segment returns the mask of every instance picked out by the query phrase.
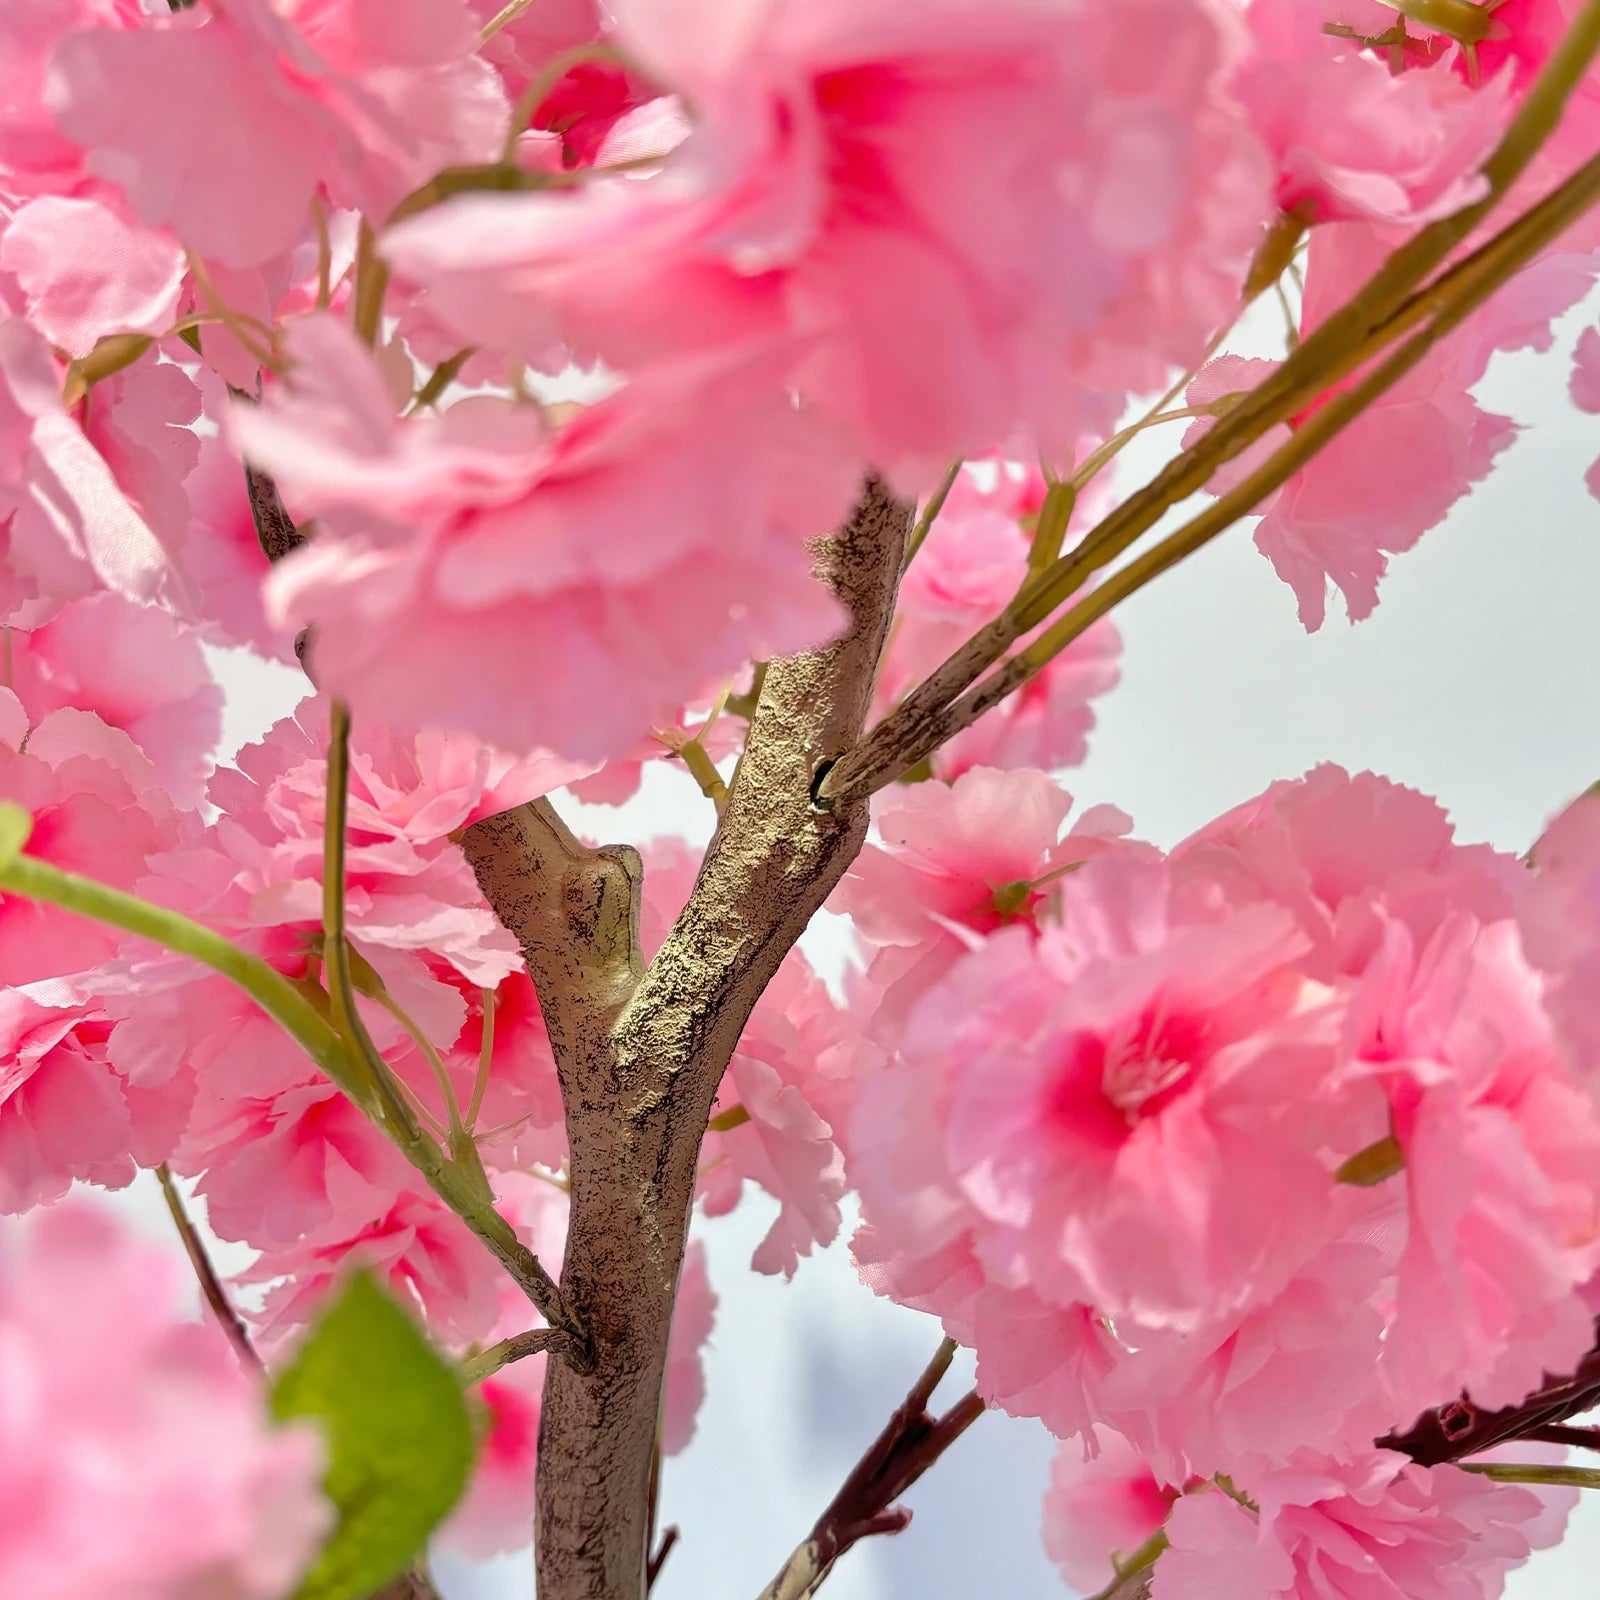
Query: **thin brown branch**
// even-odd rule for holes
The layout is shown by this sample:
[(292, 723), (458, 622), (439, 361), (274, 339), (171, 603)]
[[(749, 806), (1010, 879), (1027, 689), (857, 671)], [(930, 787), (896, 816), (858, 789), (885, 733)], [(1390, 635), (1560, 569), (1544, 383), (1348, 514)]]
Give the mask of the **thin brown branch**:
[(263, 471), (246, 462), (244, 468), (248, 499), (259, 543), (269, 562), (275, 564), (308, 542), (286, 511), (274, 479)]
[(167, 1165), (162, 1162), (155, 1170), (167, 1206), (208, 1306), (244, 1366), (258, 1372), (263, 1370), (263, 1364), (251, 1341), (248, 1332), (229, 1299), (201, 1238), (191, 1219)]
[(1520, 1435), (1520, 1439), (1600, 1452), (1600, 1427), (1550, 1424), (1528, 1429)]
[(1458, 1461), (1514, 1440), (1538, 1438), (1541, 1432), (1600, 1405), (1600, 1324), (1597, 1324), (1597, 1343), (1570, 1376), (1553, 1377), (1518, 1405), (1485, 1412), (1464, 1395), (1426, 1413), (1408, 1429), (1391, 1433), (1375, 1441), (1381, 1447), (1399, 1451), (1425, 1467)]
[(806, 1538), (758, 1600), (810, 1600), (843, 1554), (866, 1537), (900, 1532), (911, 1522), (911, 1510), (894, 1503), (947, 1451), (986, 1408), (976, 1393), (970, 1393), (941, 1417), (931, 1416), (926, 1407), (932, 1393), (948, 1369), (956, 1348), (953, 1341), (946, 1340), (873, 1443), (867, 1448)]
[(646, 1580), (647, 1593), (652, 1590), (668, 1557), (680, 1538), (680, 1529), (675, 1525), (669, 1525), (664, 1531), (659, 1545), (648, 1562)]

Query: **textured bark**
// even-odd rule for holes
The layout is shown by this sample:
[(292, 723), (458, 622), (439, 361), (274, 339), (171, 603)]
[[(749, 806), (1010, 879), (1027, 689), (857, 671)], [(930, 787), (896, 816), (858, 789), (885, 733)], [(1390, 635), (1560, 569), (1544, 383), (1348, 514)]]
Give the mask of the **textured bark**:
[(641, 973), (637, 945), (638, 857), (624, 848), (589, 850), (573, 838), (547, 806), (524, 807), (470, 828), (462, 841), (491, 903), (522, 943), (549, 1026), (562, 1087), (570, 1145), (572, 1210), (561, 1289), (587, 1336), (592, 1363), (588, 1370), (553, 1361), (548, 1369), (540, 1429), (536, 1547), (540, 1600), (640, 1600), (646, 1585), (649, 1478), (669, 1333), (702, 1138), (719, 1082), (750, 1012), (779, 964), (860, 848), (868, 824), (865, 800), (823, 811), (811, 799), (819, 772), (855, 741), (864, 721), (890, 615), (911, 510), (871, 483), (847, 527), (818, 545), (819, 572), (847, 606), (851, 625), (836, 644), (769, 665), (741, 764), (690, 900), (649, 969)]

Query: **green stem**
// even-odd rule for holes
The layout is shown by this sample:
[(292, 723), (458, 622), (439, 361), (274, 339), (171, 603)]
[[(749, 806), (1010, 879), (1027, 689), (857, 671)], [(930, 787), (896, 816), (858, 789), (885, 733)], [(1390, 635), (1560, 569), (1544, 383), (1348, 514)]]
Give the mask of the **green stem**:
[(1159, 1530), (1148, 1538), (1125, 1560), (1118, 1562), (1113, 1558), (1116, 1578), (1092, 1600), (1108, 1600), (1127, 1579), (1153, 1566), (1169, 1545), (1168, 1538), (1164, 1531)]
[(285, 1029), (327, 1075), (359, 1103), (366, 1105), (344, 1042), (312, 1004), (282, 974), (213, 931), (177, 913), (25, 855), (19, 855), (0, 869), (0, 889), (68, 910), (152, 941), (173, 953), (189, 956), (229, 979)]
[(1484, 1476), (1496, 1482), (1546, 1487), (1569, 1487), (1600, 1489), (1600, 1469), (1553, 1465), (1531, 1464), (1454, 1462), (1459, 1470)]
[(477, 347), (468, 345), (439, 363), (420, 389), (416, 393), (407, 415), (412, 414), (432, 405), (440, 399), (470, 358), (476, 353)]
[(466, 1118), (468, 1130), (476, 1129), (490, 1077), (493, 1054), (496, 1002), (496, 991), (486, 988), (481, 990), (482, 1022), (478, 1068)]
[(323, 880), (323, 953), (333, 1025), (347, 1043), (354, 1058), (364, 1067), (370, 1101), (379, 1108), (380, 1119), (403, 1149), (417, 1148), (426, 1137), (368, 1032), (356, 1006), (349, 949), (345, 931), (345, 842), (348, 804), (350, 719), (347, 705), (337, 700), (330, 703), (330, 739), (327, 764)]
[(957, 458), (946, 470), (934, 489), (908, 537), (902, 561), (902, 571), (908, 568), (930, 531), (961, 472), (963, 461)]
[(704, 795), (711, 799), (720, 814), (728, 799), (728, 788), (702, 743), (697, 739), (684, 743), (677, 752)]
[(509, 1337), (464, 1360), (461, 1364), (462, 1380), (468, 1386), (482, 1381), (509, 1365), (533, 1355), (563, 1348), (571, 1340), (569, 1335), (551, 1328), (541, 1328)]
[[(1355, 386), (1338, 394), (1310, 416), (1269, 460), (1192, 520), (1117, 571), (1057, 619), (1030, 644), (957, 701), (940, 721), (940, 737), (948, 738), (1041, 671), (1059, 653), (1117, 605), (1250, 513), (1266, 495), (1283, 484), (1380, 395), (1397, 383), (1513, 273), (1600, 198), (1600, 159), (1598, 155), (1579, 169), (1537, 210), (1538, 226), (1527, 226), (1527, 216), (1510, 225), (1485, 266), (1454, 279), (1452, 295), (1433, 300), (1435, 315)], [(1512, 237), (1511, 245), (1498, 245), (1504, 236)]]
[(378, 253), (376, 238), (371, 225), (363, 218), (359, 225), (355, 269), (355, 295), (353, 313), (353, 327), (359, 338), (369, 347), (375, 344), (381, 328), (382, 311), (390, 275), (389, 268)]
[(402, 1127), (374, 1101), (368, 1079), (344, 1038), (295, 986), (263, 961), (187, 917), (21, 854), (11, 854), (13, 821), (27, 817), (14, 806), (0, 805), (0, 889), (63, 908), (147, 939), (175, 953), (190, 956), (233, 982), (286, 1030), (318, 1067), (391, 1137), (431, 1187), (500, 1260), (528, 1298), (553, 1326), (570, 1331), (566, 1352), (577, 1363), (587, 1362), (587, 1348), (554, 1280), (497, 1210), (475, 1190), (470, 1176), (447, 1159), (439, 1144), (425, 1134), (402, 1101)]

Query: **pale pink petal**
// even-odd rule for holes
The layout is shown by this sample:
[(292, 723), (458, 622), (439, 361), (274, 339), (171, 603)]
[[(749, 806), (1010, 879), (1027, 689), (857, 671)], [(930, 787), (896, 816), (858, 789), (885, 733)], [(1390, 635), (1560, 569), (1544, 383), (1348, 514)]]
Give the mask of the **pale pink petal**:
[(182, 249), (171, 237), (129, 225), (110, 207), (99, 201), (46, 196), (28, 202), (13, 215), (0, 236), (0, 269), (13, 275), (23, 293), (25, 314), (45, 337), (74, 357), (86, 355), (103, 335), (127, 332), (157, 334), (171, 326), (187, 268)]

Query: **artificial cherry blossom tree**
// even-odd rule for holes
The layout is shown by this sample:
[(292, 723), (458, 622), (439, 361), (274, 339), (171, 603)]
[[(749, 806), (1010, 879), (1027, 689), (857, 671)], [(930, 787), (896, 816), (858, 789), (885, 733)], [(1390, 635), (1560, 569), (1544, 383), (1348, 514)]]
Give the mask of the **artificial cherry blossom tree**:
[[(930, 1316), (932, 1360), (762, 1597), (805, 1600), (855, 1542), (905, 1527), (899, 1496), (991, 1406), (1037, 1420), (1061, 1441), (1042, 1517), (1067, 1584), (1128, 1600), (1495, 1600), (1507, 1570), (1558, 1539), (1600, 1434), (1573, 1421), (1600, 1398), (1600, 798), (1551, 796), (1552, 826), (1526, 855), (1458, 841), (1440, 804), (1376, 775), (1318, 766), (1157, 849), (1111, 806), (1076, 813), (1062, 784), (1119, 672), (1113, 608), (1243, 518), (1313, 630), (1337, 589), (1353, 622), (1373, 611), (1384, 571), (1497, 465), (1519, 428), (1474, 395), (1495, 353), (1549, 347), (1600, 271), (1600, 0), (510, 0), (11, 0), (0, 12), (0, 1041), (0, 1211), (15, 1216), (0, 1256), (0, 1593), (26, 1600), (429, 1600), (428, 1543), (478, 1557), (534, 1542), (542, 1600), (643, 1600), (672, 1549), (655, 1516), (662, 1461), (691, 1438), (717, 1298), (692, 1224), (764, 1190), (776, 1209), (750, 1267), (791, 1278), (860, 1205), (852, 1254), (866, 1288)], [(221, 705), (208, 646), (301, 662), (309, 691), (296, 712), (216, 767)], [(699, 786), (711, 842), (591, 843), (573, 809), (629, 799), (649, 763)], [(186, 1322), (179, 1279), (74, 1184), (117, 1189), (154, 1168), (208, 1309)], [(824, 904), (848, 919), (855, 960), (829, 984), (796, 944)], [(1169, 462), (1143, 485), (1116, 471), (1128, 441), (1165, 427)], [(1600, 411), (1600, 332), (1577, 340), (1571, 399)], [(976, 1390), (933, 1404), (959, 1346), (977, 1353)], [(252, 1263), (226, 1279), (211, 1261), (218, 1238)]]

